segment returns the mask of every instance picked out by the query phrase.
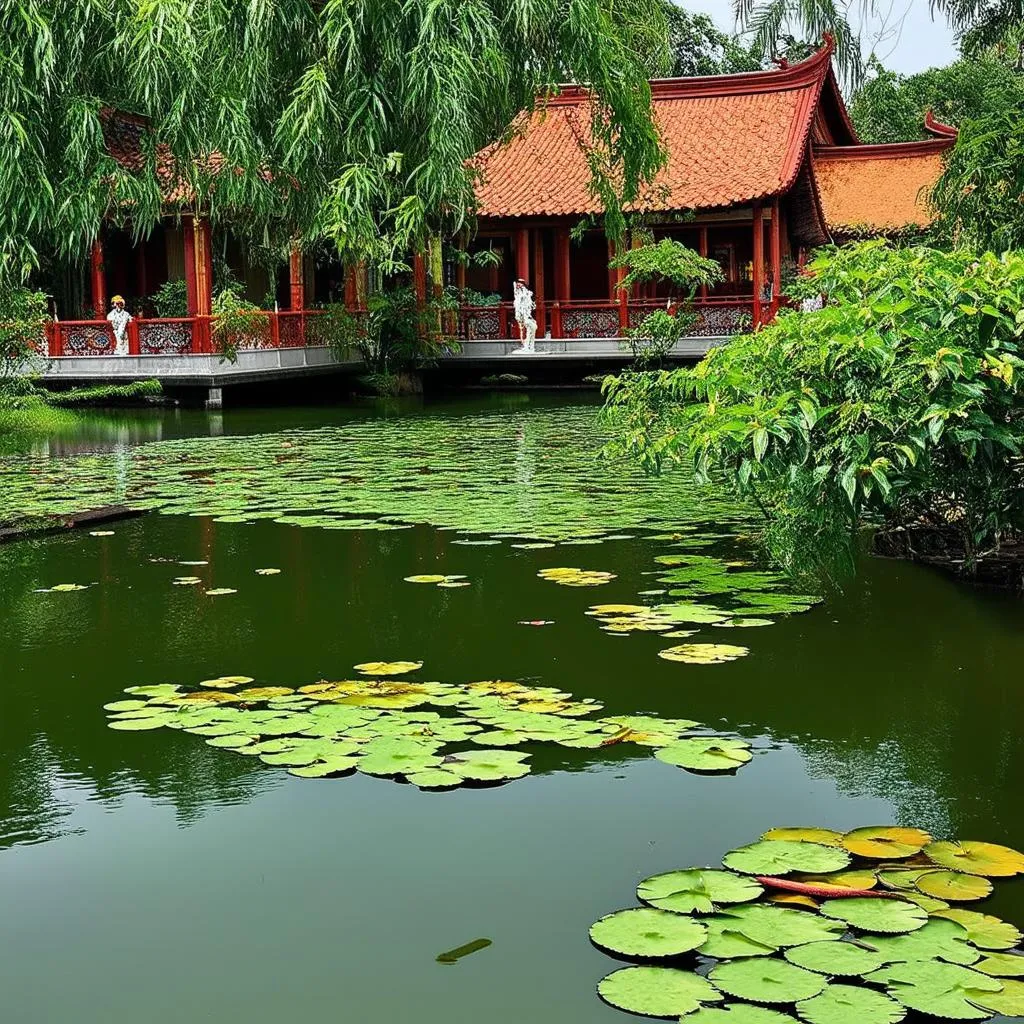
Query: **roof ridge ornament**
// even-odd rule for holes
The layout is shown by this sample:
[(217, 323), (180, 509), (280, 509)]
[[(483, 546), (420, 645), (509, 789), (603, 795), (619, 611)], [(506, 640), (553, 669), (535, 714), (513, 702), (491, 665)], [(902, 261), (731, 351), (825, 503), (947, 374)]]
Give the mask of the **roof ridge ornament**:
[(930, 107), (926, 112), (924, 122), (924, 129), (931, 134), (940, 138), (949, 138), (956, 139), (958, 136), (958, 128), (943, 123), (937, 120), (934, 116), (933, 112)]

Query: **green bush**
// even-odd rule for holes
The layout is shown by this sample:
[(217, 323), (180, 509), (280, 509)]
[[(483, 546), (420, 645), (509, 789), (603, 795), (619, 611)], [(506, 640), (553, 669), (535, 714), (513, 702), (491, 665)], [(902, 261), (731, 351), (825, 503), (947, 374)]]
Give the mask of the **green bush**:
[(184, 279), (165, 282), (149, 299), (155, 310), (158, 317), (163, 318), (182, 318), (188, 316), (187, 287)]
[(636, 369), (647, 369), (661, 364), (672, 351), (677, 343), (687, 336), (697, 319), (693, 313), (683, 310), (672, 313), (666, 310), (656, 310), (650, 314), (636, 327), (629, 329), (627, 333), (627, 343), (634, 357)]
[(824, 251), (809, 267), (814, 277), (802, 279), (793, 295), (825, 293), (831, 301), (814, 313), (782, 312), (775, 324), (714, 350), (695, 368), (627, 375), (606, 384), (607, 406), (620, 427), (612, 451), (629, 453), (653, 471), (674, 463), (691, 465), (699, 481), (723, 480), (759, 505), (766, 518), (764, 538), (773, 552), (791, 567), (832, 570), (851, 563), (855, 532), (866, 521), (889, 531), (927, 528), (948, 537), (968, 570), (1024, 528), (1024, 482), (1020, 467), (1024, 428), (1020, 405), (1018, 340), (1024, 329), (1024, 254), (949, 252), (870, 241)]
[(236, 363), (238, 349), (243, 346), (256, 347), (266, 340), (269, 329), (269, 320), (256, 305), (241, 298), (232, 289), (224, 289), (213, 300), (213, 311), (212, 340), (223, 361)]

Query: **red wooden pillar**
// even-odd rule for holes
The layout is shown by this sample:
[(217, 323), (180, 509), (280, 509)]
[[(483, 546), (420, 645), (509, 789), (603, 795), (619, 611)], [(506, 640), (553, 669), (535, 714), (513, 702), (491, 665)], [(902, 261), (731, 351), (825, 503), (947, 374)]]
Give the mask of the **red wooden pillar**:
[(352, 311), (357, 308), (356, 283), (356, 277), (354, 269), (351, 265), (346, 264), (343, 271), (344, 289), (344, 303), (347, 310)]
[(105, 282), (105, 273), (102, 242), (98, 237), (92, 244), (90, 256), (90, 273), (92, 305), (95, 319), (103, 319), (106, 315), (107, 300)]
[(770, 229), (770, 257), (772, 276), (772, 298), (769, 318), (774, 319), (779, 306), (781, 287), (781, 225), (780, 204), (777, 197), (772, 203), (772, 215)]
[(515, 233), (516, 278), (522, 278), (529, 286), (530, 278), (529, 239), (530, 235), (529, 228), (518, 228)]
[(291, 248), (289, 256), (289, 274), (290, 296), (289, 309), (294, 312), (303, 310), (305, 306), (305, 284), (302, 248), (296, 243)]
[(184, 218), (183, 226), (184, 271), (185, 273), (187, 314), (194, 317), (197, 313), (196, 265), (194, 224), (191, 218)]
[(753, 210), (752, 241), (753, 247), (752, 269), (753, 301), (753, 327), (755, 331), (762, 323), (762, 294), (764, 283), (763, 209), (760, 203), (754, 203)]
[(555, 297), (559, 302), (569, 301), (571, 297), (570, 250), (569, 232), (567, 227), (557, 227), (554, 233), (554, 275)]
[(545, 267), (544, 234), (542, 229), (538, 228), (533, 230), (534, 270), (534, 293), (536, 305), (535, 317), (538, 325), (538, 335), (544, 338), (547, 328), (546, 306), (545, 299)]
[(206, 352), (212, 351), (209, 319), (212, 312), (212, 254), (209, 222), (204, 219), (191, 217), (184, 220), (184, 255), (187, 301), (189, 316), (198, 318), (195, 327), (195, 347), (197, 351)]
[[(626, 268), (618, 267), (610, 271), (610, 282), (609, 286), (611, 298), (618, 303), (618, 311), (620, 335), (624, 337), (629, 325), (628, 289), (621, 286), (626, 273)], [(618, 247), (614, 242), (609, 241), (609, 252), (610, 258), (614, 258)]]
[(212, 312), (212, 292), (213, 288), (212, 273), (212, 243), (210, 223), (205, 219), (199, 219), (194, 224), (195, 240), (197, 307), (198, 314), (202, 316), (210, 316)]
[[(708, 258), (709, 249), (708, 238), (708, 225), (701, 225), (699, 228), (699, 255), (704, 258)], [(707, 284), (701, 284), (699, 293), (701, 299), (707, 299)]]
[(616, 253), (616, 246), (614, 240), (608, 237), (607, 242), (608, 264), (609, 264), (607, 273), (608, 279), (608, 295), (610, 300), (615, 301), (618, 297), (616, 290), (617, 276), (617, 270), (611, 266)]
[(413, 264), (413, 284), (415, 297), (417, 306), (421, 307), (425, 306), (427, 294), (427, 278), (426, 265), (423, 254), (420, 252), (414, 253)]

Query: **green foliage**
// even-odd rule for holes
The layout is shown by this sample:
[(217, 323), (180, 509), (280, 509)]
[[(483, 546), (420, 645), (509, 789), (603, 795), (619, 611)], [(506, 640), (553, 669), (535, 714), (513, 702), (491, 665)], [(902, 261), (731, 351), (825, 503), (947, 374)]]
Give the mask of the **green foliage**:
[(850, 106), (851, 117), (860, 136), (866, 143), (884, 143), (928, 138), (923, 121), (930, 109), (938, 120), (958, 127), (986, 115), (1006, 110), (1024, 101), (1024, 77), (1016, 74), (994, 55), (986, 53), (974, 58), (962, 58), (945, 67), (931, 69), (909, 76), (885, 69), (878, 61), (869, 65), (870, 76), (853, 97)]
[(944, 14), (960, 41), (965, 54), (972, 55), (989, 48), (1012, 47), (1017, 71), (1024, 70), (1024, 7), (1019, 0), (931, 0), (932, 8)]
[(962, 126), (956, 145), (948, 157), (945, 170), (935, 187), (932, 198), (940, 214), (934, 230), (949, 243), (999, 252), (1024, 247), (1024, 98), (1015, 105)]
[(660, 365), (673, 350), (678, 342), (685, 337), (697, 319), (694, 314), (683, 311), (672, 313), (666, 310), (657, 310), (644, 318), (640, 324), (627, 331), (627, 342), (634, 358), (634, 366), (638, 369), (648, 369)]
[(162, 385), (157, 379), (136, 381), (121, 385), (100, 385), (91, 387), (73, 388), (66, 391), (48, 393), (46, 401), (55, 406), (110, 405), (126, 402), (135, 402), (143, 399), (160, 397), (163, 393)]
[[(324, 3), (295, 0), (242, 4), (213, 0), (170, 0), (141, 4), (124, 0), (17, 0), (0, 20), (0, 87), (5, 114), (0, 130), (0, 275), (21, 281), (47, 250), (80, 258), (106, 216), (130, 210), (132, 230), (142, 235), (158, 221), (169, 167), (180, 179), (179, 195), (199, 198), (200, 211), (273, 245), (286, 242), (293, 232), (310, 239), (326, 234), (346, 259), (363, 258), (387, 267), (423, 241), (428, 227), (451, 237), (465, 224), (473, 207), (473, 171), (465, 161), (504, 131), (515, 115), (568, 78), (592, 84), (599, 99), (592, 110), (596, 186), (615, 214), (662, 162), (638, 40), (666, 34), (659, 0), (539, 0), (511, 6), (502, 0), (436, 0), (430, 3), (378, 0)], [(127, 169), (113, 161), (104, 144), (105, 106), (145, 116), (140, 166)]]
[(795, 291), (826, 292), (832, 301), (818, 313), (783, 312), (774, 325), (714, 350), (694, 368), (624, 376), (605, 385), (609, 409), (621, 431), (611, 450), (632, 455), (651, 471), (682, 462), (693, 466), (699, 481), (720, 478), (757, 503), (767, 519), (764, 541), (790, 567), (830, 570), (851, 565), (854, 531), (866, 521), (894, 530), (924, 524), (954, 539), (968, 571), (1006, 536), (1024, 527), (1024, 490), (1016, 462), (1022, 446), (1017, 340), (1024, 327), (1024, 256), (894, 247), (875, 240), (823, 251), (810, 267), (814, 276)]
[(330, 305), (322, 318), (318, 318), (317, 333), (334, 351), (338, 358), (351, 358), (353, 352), (358, 354), (371, 373), (383, 379), (400, 371), (429, 364), (443, 348), (455, 344), (454, 340), (438, 334), (436, 327), (444, 307), (444, 300), (439, 304), (431, 301), (418, 306), (413, 290), (407, 287), (390, 287), (369, 297), (366, 311), (353, 313), (340, 304)]
[(610, 260), (609, 268), (626, 268), (627, 273), (620, 284), (620, 288), (630, 288), (635, 284), (655, 280), (668, 280), (691, 297), (699, 285), (713, 285), (722, 279), (722, 270), (717, 261), (700, 256), (697, 252), (674, 240), (666, 238), (658, 242), (624, 250)]
[(214, 345), (224, 361), (233, 363), (237, 361), (238, 347), (249, 346), (256, 347), (266, 339), (269, 329), (268, 319), (256, 305), (241, 298), (231, 289), (224, 289), (213, 300), (212, 336)]
[(48, 317), (47, 297), (43, 293), (16, 287), (0, 289), (0, 389), (11, 378), (24, 370), (25, 366), (37, 360), (39, 347), (43, 345)]
[(182, 318), (188, 316), (187, 288), (185, 280), (181, 279), (166, 282), (149, 298), (159, 318)]
[(751, 49), (734, 37), (721, 32), (708, 15), (689, 11), (670, 0), (664, 0), (664, 14), (668, 29), (669, 65), (662, 73), (672, 77), (704, 76), (761, 70), (762, 65)]

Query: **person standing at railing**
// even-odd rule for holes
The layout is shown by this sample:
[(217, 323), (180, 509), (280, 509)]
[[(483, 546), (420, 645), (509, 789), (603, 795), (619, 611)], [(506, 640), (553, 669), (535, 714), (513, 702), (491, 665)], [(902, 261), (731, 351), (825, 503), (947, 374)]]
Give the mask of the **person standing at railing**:
[(115, 340), (115, 355), (128, 355), (127, 327), (133, 318), (125, 308), (124, 298), (118, 294), (112, 297), (112, 308), (107, 315), (107, 320), (111, 325)]
[(523, 351), (532, 352), (537, 329), (537, 323), (533, 316), (533, 312), (536, 306), (533, 294), (528, 287), (524, 279), (519, 278), (514, 281), (513, 292), (513, 305), (514, 315), (518, 326), (521, 345)]

